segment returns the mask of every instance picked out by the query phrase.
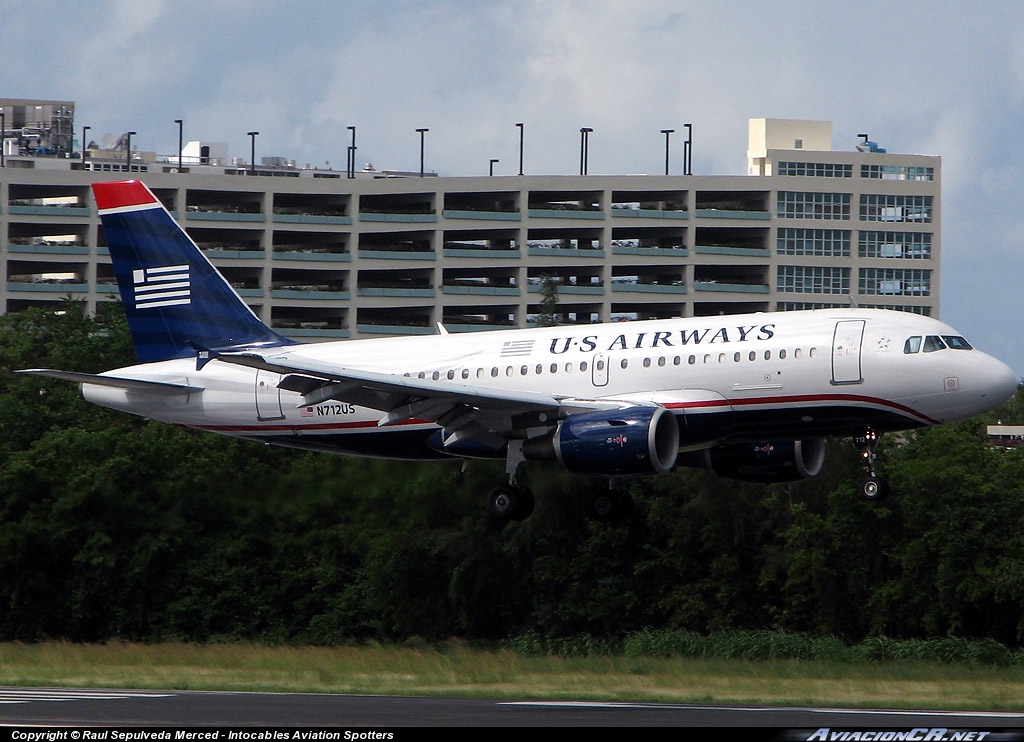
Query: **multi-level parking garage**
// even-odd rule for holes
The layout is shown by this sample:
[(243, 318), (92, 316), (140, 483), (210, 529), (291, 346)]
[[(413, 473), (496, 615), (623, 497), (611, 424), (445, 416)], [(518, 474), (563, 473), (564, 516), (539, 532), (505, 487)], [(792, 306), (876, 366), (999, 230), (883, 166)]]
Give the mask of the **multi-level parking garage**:
[(768, 122), (764, 129), (751, 126), (750, 176), (611, 176), (403, 177), (296, 169), (287, 166), (229, 167), (203, 163), (184, 167), (144, 156), (106, 157), (95, 151), (87, 162), (11, 156), (0, 173), (0, 251), (6, 270), (0, 293), (3, 312), (59, 303), (67, 296), (83, 300), (88, 310), (117, 294), (89, 183), (129, 176), (143, 179), (255, 311), (283, 334), (307, 339), (436, 332), (439, 321), (450, 331), (525, 326), (539, 316), (545, 290), (556, 290), (560, 320), (573, 323), (851, 305), (892, 307), (938, 315), (940, 160), (936, 157), (891, 154), (864, 147), (832, 152), (827, 122)]

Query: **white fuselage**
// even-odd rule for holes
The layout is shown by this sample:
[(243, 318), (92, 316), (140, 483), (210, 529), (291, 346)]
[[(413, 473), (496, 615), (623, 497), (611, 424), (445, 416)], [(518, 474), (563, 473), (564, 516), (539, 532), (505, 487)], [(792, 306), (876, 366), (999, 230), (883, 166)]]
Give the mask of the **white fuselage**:
[[(953, 341), (928, 350), (927, 338), (958, 338), (956, 331), (937, 320), (892, 311), (852, 309), (723, 316), (335, 342), (280, 347), (263, 352), (265, 357), (291, 366), (311, 362), (481, 389), (547, 393), (562, 397), (659, 404), (673, 411), (680, 421), (682, 446), (701, 447), (717, 440), (855, 434), (867, 426), (886, 431), (943, 423), (979, 414), (1011, 396), (1018, 380), (999, 360)], [(278, 443), (364, 454), (417, 457), (428, 454), (415, 443), (439, 427), (413, 418), (395, 426), (378, 427), (383, 411), (332, 400), (306, 406), (300, 393), (279, 389), (280, 374), (214, 360), (198, 370), (195, 359), (178, 359), (128, 367), (108, 372), (112, 376), (190, 385), (203, 390), (171, 396), (84, 383), (83, 394), (88, 401), (167, 422)]]

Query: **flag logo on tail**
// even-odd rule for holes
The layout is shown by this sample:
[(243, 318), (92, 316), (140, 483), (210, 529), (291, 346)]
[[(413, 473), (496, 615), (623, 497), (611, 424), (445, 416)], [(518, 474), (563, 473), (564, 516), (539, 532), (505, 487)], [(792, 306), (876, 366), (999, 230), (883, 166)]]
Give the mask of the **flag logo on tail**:
[(135, 307), (140, 309), (190, 305), (190, 286), (189, 265), (179, 265), (138, 269), (133, 271)]

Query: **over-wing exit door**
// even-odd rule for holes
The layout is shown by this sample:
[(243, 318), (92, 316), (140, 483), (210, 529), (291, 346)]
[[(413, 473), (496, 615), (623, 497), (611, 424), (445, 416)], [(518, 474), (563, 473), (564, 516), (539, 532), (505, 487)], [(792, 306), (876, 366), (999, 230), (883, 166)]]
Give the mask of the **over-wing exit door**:
[(836, 323), (833, 340), (832, 357), (832, 384), (858, 384), (863, 382), (861, 362), (861, 349), (866, 320), (843, 320)]
[(594, 386), (606, 386), (608, 383), (608, 360), (605, 354), (599, 352), (592, 360), (592, 382)]

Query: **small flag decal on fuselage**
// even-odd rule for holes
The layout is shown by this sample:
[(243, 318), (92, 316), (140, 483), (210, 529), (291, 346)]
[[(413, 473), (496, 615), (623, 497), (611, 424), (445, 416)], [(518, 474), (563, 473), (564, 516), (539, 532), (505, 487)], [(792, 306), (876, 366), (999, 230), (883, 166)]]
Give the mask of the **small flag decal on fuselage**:
[(135, 305), (138, 309), (186, 305), (190, 304), (190, 285), (189, 268), (187, 264), (180, 265), (138, 269), (133, 271)]
[(501, 357), (520, 356), (530, 355), (535, 341), (533, 340), (522, 340), (518, 341), (507, 341), (503, 343), (502, 349), (500, 355)]

